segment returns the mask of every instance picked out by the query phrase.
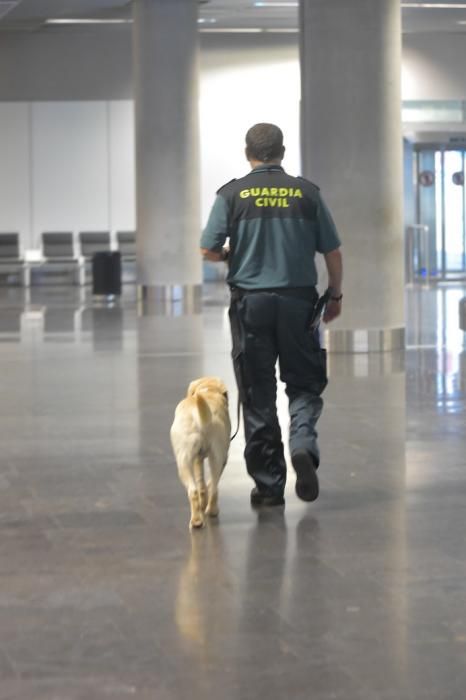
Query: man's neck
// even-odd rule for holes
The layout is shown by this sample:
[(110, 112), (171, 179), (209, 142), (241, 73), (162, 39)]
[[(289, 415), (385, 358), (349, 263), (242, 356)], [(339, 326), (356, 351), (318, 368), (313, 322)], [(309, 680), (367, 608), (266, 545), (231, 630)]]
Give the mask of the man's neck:
[(258, 168), (259, 167), (280, 166), (281, 166), (282, 160), (283, 159), (276, 159), (265, 162), (259, 161), (250, 158), (249, 162), (250, 164), (252, 169)]

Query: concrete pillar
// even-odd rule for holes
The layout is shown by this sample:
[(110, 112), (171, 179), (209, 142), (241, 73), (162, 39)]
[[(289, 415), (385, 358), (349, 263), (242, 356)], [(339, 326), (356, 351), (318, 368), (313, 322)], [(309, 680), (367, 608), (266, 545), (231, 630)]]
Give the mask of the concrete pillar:
[(200, 220), (198, 92), (199, 73), (197, 19), (198, 3), (191, 0), (134, 0), (134, 63), (136, 150), (136, 200), (138, 281), (146, 298), (179, 300), (190, 294), (198, 295), (201, 289), (202, 271), (199, 250)]
[(327, 340), (330, 350), (359, 351), (396, 349), (404, 345), (404, 272), (402, 200), (401, 55), (401, 21), (399, 0), (301, 0), (300, 14), (301, 30), (302, 110), (301, 130), (303, 174), (320, 185), (342, 235), (345, 268), (343, 316), (328, 327)]

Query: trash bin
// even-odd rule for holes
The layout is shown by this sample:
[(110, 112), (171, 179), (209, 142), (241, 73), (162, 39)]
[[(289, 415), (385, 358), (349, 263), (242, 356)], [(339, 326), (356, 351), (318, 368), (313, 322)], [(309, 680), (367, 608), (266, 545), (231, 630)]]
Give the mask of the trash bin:
[(92, 269), (93, 291), (94, 295), (108, 296), (121, 295), (121, 256), (120, 252), (114, 252), (106, 251), (104, 252), (98, 252), (93, 255), (92, 262)]
[(459, 305), (459, 325), (461, 330), (466, 331), (466, 297), (465, 297), (460, 300)]

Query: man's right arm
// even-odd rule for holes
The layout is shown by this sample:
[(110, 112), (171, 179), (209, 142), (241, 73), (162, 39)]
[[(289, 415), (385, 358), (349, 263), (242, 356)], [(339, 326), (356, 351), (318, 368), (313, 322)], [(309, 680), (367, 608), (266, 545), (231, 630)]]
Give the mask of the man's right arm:
[(207, 224), (202, 234), (200, 243), (201, 253), (204, 259), (214, 262), (225, 260), (223, 249), (228, 233), (228, 209), (226, 200), (220, 195), (218, 195), (211, 210)]

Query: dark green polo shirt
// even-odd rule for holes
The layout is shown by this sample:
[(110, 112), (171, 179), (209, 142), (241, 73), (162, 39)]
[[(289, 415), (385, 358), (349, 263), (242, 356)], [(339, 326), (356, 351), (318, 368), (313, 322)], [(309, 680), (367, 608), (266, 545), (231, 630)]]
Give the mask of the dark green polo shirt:
[(316, 286), (317, 274), (314, 260), (316, 252), (325, 254), (339, 247), (340, 241), (335, 225), (316, 185), (306, 179), (289, 176), (279, 165), (264, 165), (256, 168), (244, 177), (226, 184), (219, 190), (201, 239), (200, 247), (219, 252), (226, 240), (230, 238), (230, 251), (228, 284), (246, 289)]

